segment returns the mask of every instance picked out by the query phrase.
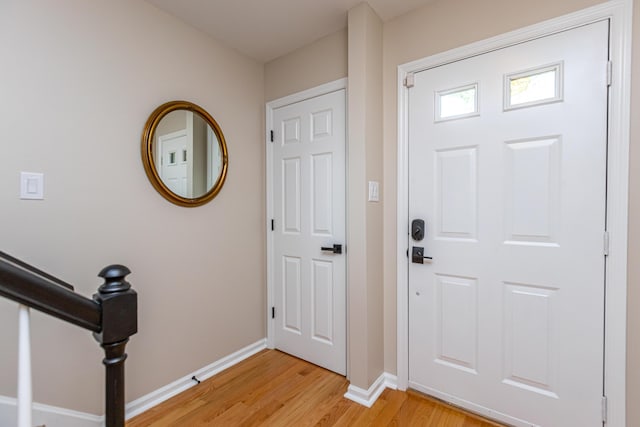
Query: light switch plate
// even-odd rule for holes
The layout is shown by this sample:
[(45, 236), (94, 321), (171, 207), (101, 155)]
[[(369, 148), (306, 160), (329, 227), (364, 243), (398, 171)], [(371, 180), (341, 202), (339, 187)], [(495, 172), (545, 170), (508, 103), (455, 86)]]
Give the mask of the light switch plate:
[(368, 201), (377, 202), (379, 202), (379, 183), (376, 181), (369, 181), (368, 184)]
[(40, 200), (44, 199), (44, 173), (21, 172), (20, 177), (20, 198), (27, 200)]

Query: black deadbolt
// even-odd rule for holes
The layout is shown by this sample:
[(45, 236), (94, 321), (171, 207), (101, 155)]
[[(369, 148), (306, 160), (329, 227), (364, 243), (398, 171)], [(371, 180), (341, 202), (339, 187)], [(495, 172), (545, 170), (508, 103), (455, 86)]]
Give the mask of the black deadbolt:
[(412, 221), (411, 232), (412, 238), (416, 241), (420, 241), (424, 239), (425, 235), (425, 224), (424, 220), (420, 219), (415, 219)]

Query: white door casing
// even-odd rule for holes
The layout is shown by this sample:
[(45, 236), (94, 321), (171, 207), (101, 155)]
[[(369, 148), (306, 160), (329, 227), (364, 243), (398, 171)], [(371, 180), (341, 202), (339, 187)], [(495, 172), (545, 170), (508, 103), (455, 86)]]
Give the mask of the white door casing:
[[(269, 151), (269, 168), (272, 218), (274, 222), (268, 252), (272, 282), (270, 288), (275, 317), (272, 321), (272, 343), (274, 347), (344, 375), (346, 371), (346, 292), (345, 137), (345, 90), (343, 89), (272, 109), (273, 139)], [(342, 245), (342, 254), (320, 249), (332, 247), (334, 244)]]
[[(608, 20), (593, 24), (417, 73), (409, 100), (409, 217), (426, 219), (426, 239), (410, 245), (425, 247), (424, 254), (435, 257), (431, 263), (409, 265), (409, 385), (517, 425), (601, 425), (604, 306), (604, 248), (605, 217)], [(541, 100), (528, 101), (521, 96), (536, 89)], [(459, 114), (449, 110), (451, 103)]]

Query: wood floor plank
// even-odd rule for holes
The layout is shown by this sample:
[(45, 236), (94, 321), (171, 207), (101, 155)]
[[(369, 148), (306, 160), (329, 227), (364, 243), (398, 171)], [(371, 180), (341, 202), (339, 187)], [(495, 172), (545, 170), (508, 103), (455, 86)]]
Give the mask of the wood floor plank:
[[(251, 369), (241, 369), (234, 374), (227, 371), (221, 373), (220, 377), (214, 377), (197, 386), (207, 385), (210, 392), (202, 398), (207, 400), (207, 405), (199, 408), (191, 413), (180, 418), (180, 425), (188, 426), (197, 424), (202, 421), (212, 424), (216, 418), (220, 417), (234, 405), (248, 395), (258, 387), (262, 387), (271, 383), (273, 373), (283, 373), (287, 371), (284, 367), (291, 365), (291, 361), (286, 358), (265, 359), (262, 352), (255, 357), (247, 360), (247, 364)], [(295, 382), (295, 377), (290, 377), (290, 385)]]
[(396, 390), (392, 390), (386, 389), (379, 398), (380, 401), (384, 401), (386, 403), (384, 411), (378, 415), (378, 416), (374, 421), (373, 425), (384, 426), (393, 425), (393, 420), (396, 414), (405, 403), (407, 399), (407, 393), (400, 392)]
[(323, 427), (336, 426), (339, 419), (344, 415), (348, 408), (352, 406), (351, 403), (347, 399), (341, 398), (329, 408), (327, 412), (317, 421), (314, 427)]
[(295, 395), (295, 399), (291, 398), (287, 398), (286, 411), (279, 411), (266, 421), (275, 425), (281, 425), (285, 426), (294, 425), (296, 426), (303, 425), (307, 416), (312, 413), (314, 408), (321, 403), (330, 394), (331, 378), (326, 376), (318, 376), (316, 380), (313, 387), (309, 387), (299, 388)]
[(152, 426), (157, 427), (173, 426), (276, 427), (357, 427), (361, 426), (390, 427), (416, 426), (437, 427), (501, 427), (501, 425), (460, 410), (452, 406), (412, 391), (385, 390), (371, 408), (367, 408), (343, 397), (349, 384), (345, 378), (309, 363), (275, 350), (265, 350), (257, 354), (128, 421), (126, 427)]
[(167, 427), (171, 426), (176, 425), (179, 419), (186, 414), (206, 404), (206, 402), (200, 399), (195, 399), (181, 405), (170, 411), (166, 412), (160, 412), (157, 417), (153, 424), (158, 427)]

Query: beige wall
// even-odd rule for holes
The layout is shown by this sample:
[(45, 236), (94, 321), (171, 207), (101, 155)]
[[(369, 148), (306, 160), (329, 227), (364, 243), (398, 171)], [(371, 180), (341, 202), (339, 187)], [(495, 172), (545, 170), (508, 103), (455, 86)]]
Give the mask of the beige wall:
[(187, 125), (187, 110), (174, 110), (164, 116), (162, 120), (158, 123), (155, 133), (157, 137), (170, 133), (175, 132), (186, 129)]
[(381, 181), (382, 177), (382, 43), (382, 22), (370, 6), (363, 3), (348, 12), (348, 71), (349, 75), (348, 96), (348, 199), (347, 203), (348, 225), (348, 259), (349, 377), (351, 384), (366, 390), (384, 370), (384, 342), (382, 310), (383, 306), (382, 259), (382, 204), (378, 202), (368, 202), (367, 181)]
[(347, 30), (345, 29), (320, 39), (315, 42), (293, 52), (271, 61), (265, 65), (264, 75), (265, 81), (265, 100), (270, 101), (342, 78), (347, 77)]
[[(265, 338), (265, 298), (263, 108), (264, 103), (263, 65), (244, 57), (142, 1), (14, 0), (0, 2), (0, 136), (0, 248), (76, 285), (79, 293), (90, 297), (101, 282), (95, 275), (108, 263), (125, 263), (133, 272), (129, 279), (139, 294), (139, 332), (128, 345), (127, 378), (127, 401), (133, 400), (260, 339)], [(140, 139), (147, 117), (159, 104), (176, 99), (187, 99), (205, 108), (220, 123), (229, 147), (229, 175), (222, 191), (210, 204), (192, 209), (175, 206), (158, 195), (146, 178), (140, 157)], [(88, 332), (36, 313), (33, 317), (34, 399), (39, 402), (97, 414), (103, 413), (103, 354)], [(17, 304), (0, 300), (0, 395), (15, 396), (16, 384)], [(18, 201), (19, 171), (43, 172), (45, 176), (45, 201)]]

